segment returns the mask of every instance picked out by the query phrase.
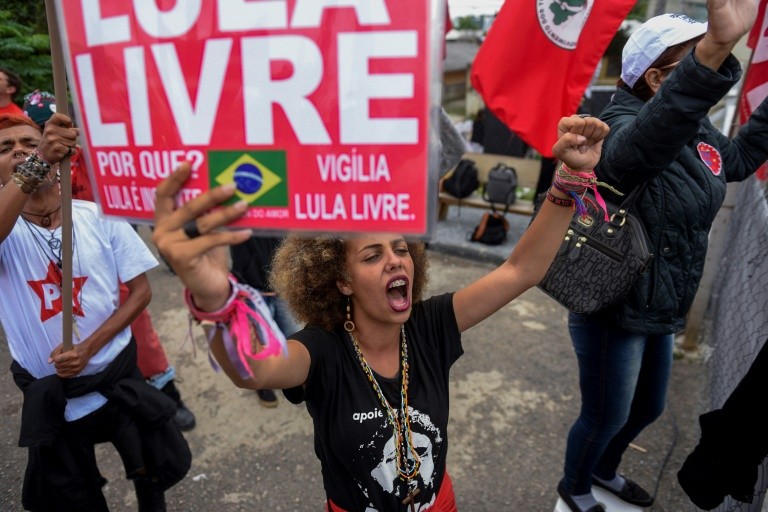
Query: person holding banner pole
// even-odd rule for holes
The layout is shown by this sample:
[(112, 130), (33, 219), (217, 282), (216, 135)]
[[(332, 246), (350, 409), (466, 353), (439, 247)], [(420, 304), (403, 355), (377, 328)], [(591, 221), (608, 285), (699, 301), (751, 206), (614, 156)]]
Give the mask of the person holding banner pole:
[[(63, 260), (61, 213), (63, 204), (57, 179), (58, 162), (75, 152), (78, 132), (67, 115), (55, 114), (48, 120), (43, 134), (36, 123), (24, 116), (0, 115), (0, 289), (0, 317), (13, 361), (11, 368), (14, 381), (24, 394), (19, 445), (28, 448), (28, 462), (22, 490), (22, 506), (31, 511), (109, 510), (101, 488), (106, 482), (98, 469), (94, 448), (97, 443), (112, 442), (121, 457), (127, 477), (134, 482), (140, 511), (161, 512), (165, 510), (164, 492), (186, 475), (191, 463), (190, 449), (173, 419), (176, 408), (172, 400), (145, 382), (136, 364), (136, 345), (128, 326), (149, 302), (152, 293), (145, 272), (158, 263), (128, 223), (102, 219), (94, 203), (72, 201), (72, 306), (66, 309), (62, 298)], [(63, 315), (72, 310), (72, 349), (63, 349)], [(130, 292), (121, 303), (118, 284), (123, 281)]]
[[(281, 389), (293, 403), (305, 402), (314, 423), (316, 453), (321, 462), (328, 511), (368, 510), (449, 512), (457, 509), (447, 466), (448, 370), (463, 353), (461, 333), (494, 313), (543, 278), (559, 247), (572, 215), (573, 200), (553, 186), (541, 210), (503, 265), (459, 291), (423, 300), (428, 264), (424, 245), (397, 234), (362, 233), (348, 236), (287, 237), (276, 251), (271, 274), (272, 288), (288, 303), (293, 314), (307, 326), (285, 342), (274, 330), (263, 300), (253, 288), (239, 284), (227, 271), (227, 246), (245, 242), (251, 235), (250, 230), (219, 230), (246, 213), (245, 201), (213, 209), (233, 196), (234, 185), (224, 185), (205, 192), (177, 209), (173, 198), (191, 174), (190, 164), (184, 164), (157, 187), (154, 242), (187, 287), (185, 295), (190, 312), (207, 333), (211, 352), (228, 377), (239, 387)], [(594, 183), (591, 170), (599, 158), (607, 126), (597, 118), (565, 117), (557, 124), (560, 137), (552, 150), (570, 168), (559, 173), (558, 186), (578, 193)]]
[[(165, 350), (153, 325), (149, 309), (145, 307), (131, 323), (131, 332), (137, 344), (137, 364), (142, 374), (149, 383), (172, 398), (177, 405), (177, 410), (173, 419), (182, 431), (190, 431), (196, 426), (196, 419), (192, 411), (187, 407), (175, 382), (176, 370), (169, 362)], [(56, 111), (55, 97), (47, 91), (36, 90), (24, 96), (23, 113), (43, 130), (46, 122)], [(94, 202), (94, 198), (81, 149), (78, 145), (70, 158), (72, 181), (72, 198)], [(131, 293), (126, 285), (120, 283), (120, 296), (123, 301)]]
[(675, 333), (682, 331), (704, 269), (709, 230), (726, 194), (726, 183), (747, 179), (768, 157), (768, 104), (764, 101), (732, 140), (716, 129), (707, 118), (709, 111), (738, 83), (742, 69), (730, 50), (753, 26), (757, 9), (756, 0), (708, 0), (708, 23), (699, 23), (681, 14), (666, 14), (649, 19), (632, 34), (623, 49), (621, 78), (614, 96), (600, 116), (611, 128), (600, 163), (595, 170), (598, 178), (626, 194), (643, 185), (633, 212), (646, 229), (654, 258), (629, 293), (616, 304), (591, 315), (569, 313), (569, 328), (578, 363), (582, 405), (567, 438), (563, 476), (556, 491), (572, 512), (596, 512), (604, 510), (591, 491), (596, 486), (637, 507), (648, 507), (655, 499), (637, 483), (617, 472), (622, 458), (631, 441), (660, 416), (665, 408), (672, 365)]

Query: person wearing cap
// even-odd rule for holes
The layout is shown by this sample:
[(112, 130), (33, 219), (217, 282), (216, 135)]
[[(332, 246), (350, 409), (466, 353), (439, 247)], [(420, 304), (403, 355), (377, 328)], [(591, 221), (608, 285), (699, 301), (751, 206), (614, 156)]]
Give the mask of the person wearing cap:
[(56, 101), (54, 95), (46, 91), (41, 91), (37, 89), (25, 95), (22, 109), (24, 115), (28, 117), (43, 129), (47, 121), (52, 115), (56, 113)]
[[(615, 95), (599, 117), (611, 127), (596, 172), (597, 178), (615, 187), (626, 196), (636, 187), (643, 185), (634, 212), (646, 228), (654, 256), (650, 266), (623, 300), (593, 315), (569, 313), (569, 330), (578, 360), (582, 403), (580, 413), (570, 430), (565, 453), (564, 475), (558, 485), (558, 494), (573, 512), (604, 512), (591, 492), (594, 484), (635, 506), (648, 507), (654, 498), (638, 484), (617, 472), (623, 453), (634, 438), (660, 416), (665, 406), (673, 355), (674, 334), (682, 330), (702, 275), (710, 227), (726, 195), (726, 182), (746, 180), (768, 157), (768, 104), (764, 101), (732, 140), (723, 135), (707, 120), (708, 111), (738, 83), (742, 71), (731, 51), (737, 41), (749, 31), (756, 17), (757, 1), (708, 0), (708, 23), (700, 23), (680, 14), (666, 14), (649, 19), (633, 33), (623, 49), (621, 77)], [(620, 196), (609, 197), (619, 203)]]

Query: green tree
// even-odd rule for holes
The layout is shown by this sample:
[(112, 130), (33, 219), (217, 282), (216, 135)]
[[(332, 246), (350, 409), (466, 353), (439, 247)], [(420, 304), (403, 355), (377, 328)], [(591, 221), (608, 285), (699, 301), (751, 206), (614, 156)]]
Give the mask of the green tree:
[(642, 22), (646, 21), (647, 17), (648, 4), (648, 0), (638, 0), (632, 9), (627, 16), (627, 19), (637, 20)]
[(483, 28), (482, 18), (479, 16), (462, 16), (464, 17), (459, 17), (452, 21), (456, 30), (479, 30)]
[(45, 0), (1, 0), (0, 10), (13, 13), (13, 17), (16, 22), (28, 27), (32, 28), (35, 33), (47, 33), (47, 23), (45, 5)]
[(48, 35), (44, 2), (40, 0), (3, 0), (0, 12), (0, 67), (8, 68), (19, 75), (23, 83), (22, 90), (15, 100), (20, 101), (23, 96), (35, 89), (47, 90), (53, 92), (53, 82), (50, 52), (50, 41)]
[[(621, 56), (623, 48), (629, 37), (628, 33), (620, 29), (616, 33), (609, 44), (604, 54), (607, 59), (607, 68), (605, 72), (606, 76), (619, 76), (621, 71)], [(638, 0), (626, 17), (627, 20), (635, 20), (639, 22), (643, 22), (647, 20), (648, 0)]]

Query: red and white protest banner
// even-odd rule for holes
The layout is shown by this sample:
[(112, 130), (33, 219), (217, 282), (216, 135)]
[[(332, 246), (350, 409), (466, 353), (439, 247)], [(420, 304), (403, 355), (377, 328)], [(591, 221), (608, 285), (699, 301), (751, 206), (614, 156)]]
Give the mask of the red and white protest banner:
[[(740, 123), (744, 124), (752, 113), (768, 94), (768, 8), (767, 10), (768, 0), (761, 0), (759, 5), (758, 16), (750, 33), (747, 44), (753, 51), (751, 59), (743, 85), (740, 101)], [(758, 178), (763, 181), (768, 180), (768, 165), (763, 164), (757, 173)]]
[(251, 204), (247, 216), (236, 225), (271, 230), (342, 231), (387, 231), (418, 235), (429, 234), (436, 204), (436, 170), (429, 173), (429, 121), (439, 99), (430, 95), (440, 81), (444, 1), (408, 2), (390, 0), (57, 0), (71, 89), (96, 197), (104, 214), (146, 222), (153, 218), (155, 185), (184, 160), (191, 161), (195, 173), (179, 199), (187, 200), (214, 186), (234, 181), (238, 197)]

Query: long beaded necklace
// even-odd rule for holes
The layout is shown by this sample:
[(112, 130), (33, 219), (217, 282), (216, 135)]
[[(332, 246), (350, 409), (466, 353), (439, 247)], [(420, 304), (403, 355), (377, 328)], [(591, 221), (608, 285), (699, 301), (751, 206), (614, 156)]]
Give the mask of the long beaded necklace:
[[(408, 372), (409, 368), (406, 338), (404, 326), (401, 326), (401, 396), (399, 412), (391, 405), (384, 395), (352, 332), (348, 332), (359, 362), (380, 402), (386, 411), (388, 420), (393, 429), (395, 442), (396, 468), (399, 477), (409, 483), (418, 474), (421, 462), (420, 458), (413, 445), (412, 432), (408, 412)], [(418, 492), (409, 489), (409, 496), (404, 503), (408, 501), (412, 502), (414, 497)]]

